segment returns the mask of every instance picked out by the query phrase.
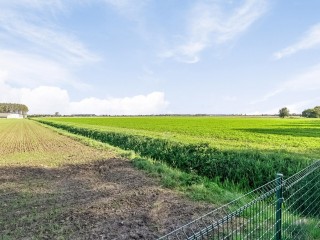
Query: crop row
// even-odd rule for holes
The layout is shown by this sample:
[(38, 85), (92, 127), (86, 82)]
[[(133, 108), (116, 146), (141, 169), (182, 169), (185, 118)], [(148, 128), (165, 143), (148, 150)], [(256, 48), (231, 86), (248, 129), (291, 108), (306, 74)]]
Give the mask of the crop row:
[(151, 117), (104, 117), (80, 118), (76, 117), (50, 118), (44, 119), (51, 121), (70, 124), (77, 126), (115, 132), (123, 132), (135, 135), (143, 135), (151, 137), (160, 138), (186, 143), (194, 143), (207, 142), (212, 147), (225, 150), (246, 149), (277, 152), (286, 152), (295, 155), (299, 154), (312, 159), (319, 158), (320, 152), (319, 148), (320, 140), (320, 121), (305, 119), (254, 118), (212, 117)]
[(284, 153), (265, 152), (254, 150), (222, 150), (212, 147), (205, 143), (191, 144), (176, 142), (164, 139), (119, 132), (92, 129), (54, 122), (50, 121), (38, 120), (39, 122), (77, 134), (128, 150), (133, 150), (142, 156), (166, 162), (169, 165), (187, 172), (192, 172), (197, 174), (203, 176), (223, 182), (228, 181), (236, 184), (246, 189), (258, 187), (268, 181), (273, 180), (276, 172), (281, 172), (287, 176), (292, 175), (307, 165), (308, 161), (302, 157), (293, 157)]

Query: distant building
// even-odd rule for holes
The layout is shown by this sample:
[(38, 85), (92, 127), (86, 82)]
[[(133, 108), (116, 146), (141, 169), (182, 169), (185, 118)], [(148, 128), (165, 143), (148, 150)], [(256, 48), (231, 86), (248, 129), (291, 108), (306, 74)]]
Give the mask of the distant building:
[(20, 114), (12, 113), (0, 113), (0, 118), (16, 119), (20, 119), (24, 118), (24, 116)]

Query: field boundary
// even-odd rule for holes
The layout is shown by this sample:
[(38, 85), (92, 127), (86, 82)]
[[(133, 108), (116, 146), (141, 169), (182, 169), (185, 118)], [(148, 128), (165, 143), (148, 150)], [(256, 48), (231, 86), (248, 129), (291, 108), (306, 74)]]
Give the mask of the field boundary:
[(102, 142), (127, 150), (132, 150), (141, 156), (164, 162), (173, 168), (177, 168), (188, 173), (193, 173), (221, 183), (225, 182), (235, 184), (243, 189), (254, 189), (273, 179), (275, 171), (279, 171), (288, 176), (291, 175), (307, 166), (312, 161), (301, 156), (291, 156), (276, 152), (262, 152), (252, 149), (240, 150), (221, 150), (204, 143), (197, 144), (177, 142), (166, 139), (147, 136), (143, 136), (122, 132), (101, 130), (84, 126), (73, 125), (72, 123), (63, 123), (42, 119), (33, 119), (41, 123)]
[[(319, 160), (285, 180), (279, 172), (274, 180), (221, 207), (214, 210), (158, 239), (160, 240), (179, 239), (197, 240), (198, 239), (272, 239), (279, 240), (284, 239), (288, 240), (292, 239), (319, 239), (320, 234), (320, 160)], [(220, 212), (225, 212), (225, 216), (219, 217)]]

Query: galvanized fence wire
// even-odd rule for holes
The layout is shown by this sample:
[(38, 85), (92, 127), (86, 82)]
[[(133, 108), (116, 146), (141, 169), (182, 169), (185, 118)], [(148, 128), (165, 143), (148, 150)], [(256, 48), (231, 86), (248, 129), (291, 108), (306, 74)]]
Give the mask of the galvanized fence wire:
[(283, 181), (282, 174), (278, 174), (276, 179), (254, 190), (231, 202), (204, 215), (177, 229), (158, 239), (160, 240), (179, 239), (186, 239), (190, 240), (205, 239), (273, 239), (277, 240), (282, 239), (314, 239), (309, 236), (309, 232), (313, 232), (320, 231), (320, 160), (311, 165)]

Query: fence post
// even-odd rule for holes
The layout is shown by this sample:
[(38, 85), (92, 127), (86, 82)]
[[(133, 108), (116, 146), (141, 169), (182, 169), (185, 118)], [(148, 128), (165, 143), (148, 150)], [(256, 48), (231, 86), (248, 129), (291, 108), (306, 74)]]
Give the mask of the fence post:
[(277, 173), (276, 178), (276, 185), (277, 189), (276, 194), (276, 214), (275, 233), (275, 240), (281, 240), (282, 220), (282, 212), (283, 194), (283, 174), (279, 173)]

